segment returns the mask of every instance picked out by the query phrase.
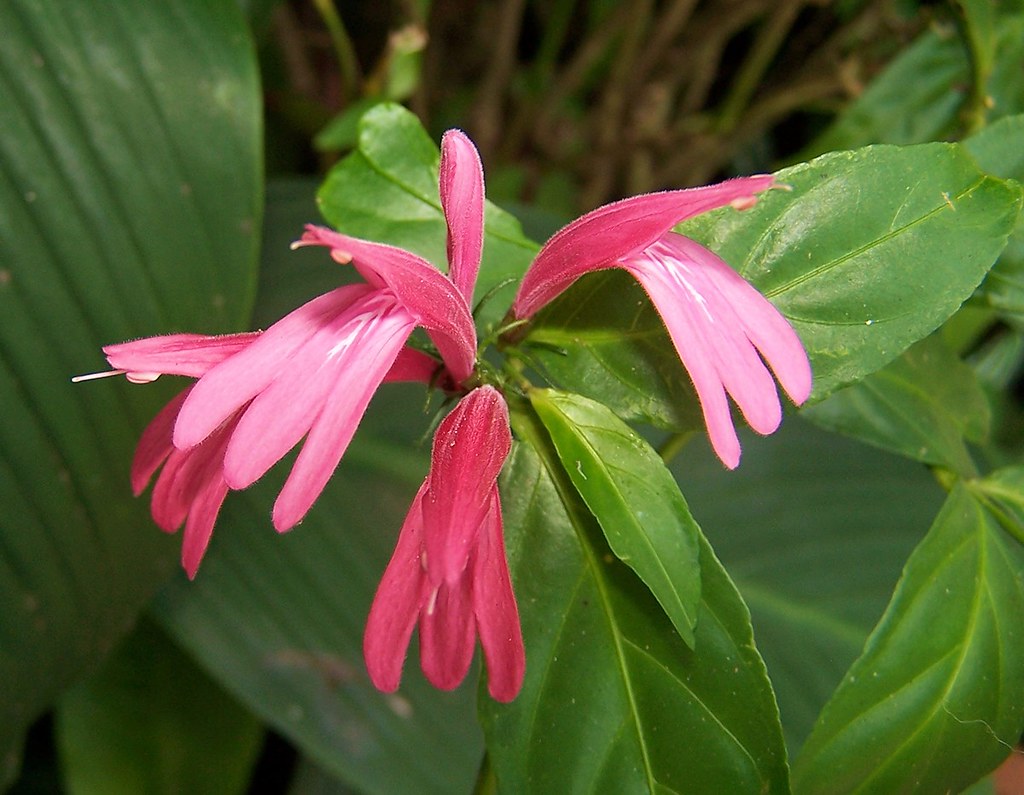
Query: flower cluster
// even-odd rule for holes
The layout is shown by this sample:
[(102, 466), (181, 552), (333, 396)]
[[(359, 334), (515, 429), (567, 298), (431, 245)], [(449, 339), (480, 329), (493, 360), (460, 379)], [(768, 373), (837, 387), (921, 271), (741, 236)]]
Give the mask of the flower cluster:
[[(194, 578), (228, 490), (246, 489), (301, 442), (300, 450), (273, 507), (273, 525), (283, 533), (301, 521), (332, 476), (377, 388), (386, 381), (418, 381), (440, 387), (459, 401), (435, 431), (430, 470), (412, 504), (371, 608), (363, 644), (367, 668), (374, 685), (387, 692), (397, 688), (412, 631), (418, 624), (421, 664), (428, 679), (439, 688), (454, 688), (465, 678), (479, 637), (487, 667), (489, 692), (496, 700), (511, 701), (521, 689), (525, 668), (523, 640), (504, 547), (498, 477), (512, 445), (508, 407), (502, 394), (477, 368), (477, 335), (470, 308), (483, 248), (484, 174), (475, 146), (461, 131), (451, 129), (442, 139), (439, 192), (447, 227), (447, 274), (408, 251), (310, 225), (295, 246), (324, 245), (337, 263), (353, 265), (363, 281), (329, 291), (290, 313), (263, 332), (215, 336), (175, 334), (104, 347), (113, 373), (142, 384), (167, 373), (197, 379), (162, 410), (142, 434), (131, 469), (131, 485), (138, 496), (157, 474), (150, 503), (155, 523), (170, 533), (185, 525), (181, 564)], [(811, 391), (808, 359), (794, 331), (772, 305), (713, 253), (670, 229), (682, 220), (721, 206), (747, 207), (773, 183), (771, 176), (756, 176), (701, 188), (648, 194), (601, 207), (565, 227), (546, 243), (524, 276), (512, 309), (515, 319), (525, 322), (585, 273), (612, 267), (624, 268), (644, 287), (661, 317), (697, 392), (714, 450), (730, 469), (738, 464), (740, 451), (728, 404), (730, 395), (751, 427), (764, 434), (776, 430), (782, 411), (771, 370), (793, 402), (802, 403)], [(437, 356), (407, 346), (415, 328), (425, 329)]]

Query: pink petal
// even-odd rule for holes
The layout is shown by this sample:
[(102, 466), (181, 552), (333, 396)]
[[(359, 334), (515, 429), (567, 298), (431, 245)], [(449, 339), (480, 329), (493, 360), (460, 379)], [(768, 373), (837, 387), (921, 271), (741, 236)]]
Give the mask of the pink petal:
[[(252, 402), (245, 411), (229, 444), (225, 460), (225, 478), (233, 489), (246, 489), (288, 452), (308, 431), (339, 381), (350, 383), (365, 380), (358, 347), (376, 342), (366, 332), (368, 326), (386, 322), (385, 336), (390, 337), (396, 323), (404, 325), (407, 338), (415, 323), (402, 308), (395, 305), (389, 293), (375, 292), (361, 298), (322, 326), (298, 349), (273, 380)], [(389, 311), (394, 318), (387, 321)]]
[(420, 619), (420, 657), (421, 667), (427, 679), (436, 687), (443, 690), (452, 690), (464, 680), (472, 661), (475, 648), (476, 630), (472, 599), (472, 578), (468, 573), (452, 585), (446, 583), (436, 587), (422, 609)]
[(129, 372), (152, 373), (200, 377), (222, 361), (246, 348), (260, 336), (260, 332), (245, 333), (214, 336), (191, 334), (177, 334), (153, 337), (106, 346), (102, 349), (112, 367)]
[(447, 131), (442, 138), (439, 182), (441, 202), (448, 228), (447, 249), (449, 265), (448, 276), (468, 303), (472, 303), (473, 291), (479, 269), (483, 244), (484, 216), (484, 180), (482, 164), (475, 146), (461, 130), (453, 129)]
[(700, 266), (708, 279), (713, 281), (722, 298), (742, 321), (744, 334), (759, 351), (793, 402), (798, 405), (806, 401), (812, 389), (812, 372), (806, 352), (800, 339), (785, 317), (755, 288), (723, 261), (692, 240), (679, 235), (670, 234), (675, 246)]
[(747, 207), (756, 194), (772, 187), (773, 178), (770, 174), (730, 180), (711, 186), (641, 195), (603, 206), (581, 217), (558, 232), (545, 244), (524, 276), (514, 303), (515, 317), (528, 318), (558, 295), (585, 273), (612, 266), (619, 260), (648, 246), (677, 224), (689, 218), (719, 207), (735, 203)]
[(173, 533), (183, 524), (187, 516), (190, 504), (185, 486), (188, 476), (186, 469), (189, 459), (189, 453), (174, 449), (165, 462), (151, 494), (151, 514), (155, 523), (165, 532)]
[(525, 653), (518, 611), (513, 591), (504, 548), (500, 499), (496, 485), (492, 491), (491, 506), (481, 530), (478, 548), (473, 566), (473, 602), (478, 631), (486, 662), (489, 692), (494, 699), (504, 702), (512, 701), (521, 689), (525, 672)]
[[(745, 322), (722, 295), (717, 285), (723, 270), (732, 270), (716, 256), (698, 244), (685, 248), (675, 243), (679, 240), (687, 240), (677, 235), (667, 235), (641, 255), (634, 257), (627, 266), (641, 281), (649, 292), (657, 291), (660, 297), (654, 302), (671, 330), (674, 311), (685, 311), (692, 324), (686, 334), (674, 333), (673, 338), (677, 348), (689, 345), (688, 337), (700, 336), (721, 382), (740, 408), (750, 427), (762, 434), (774, 432), (781, 420), (781, 409), (774, 380), (744, 332)], [(646, 258), (646, 267), (639, 264)]]
[(473, 370), (476, 354), (476, 331), (467, 301), (447, 277), (423, 259), (403, 249), (346, 236), (322, 227), (307, 225), (305, 233), (296, 245), (315, 244), (329, 246), (333, 257), (340, 262), (351, 262), (371, 284), (389, 287), (405, 307), (427, 331), (452, 374), (459, 381), (466, 379)]
[(174, 449), (171, 439), (173, 427), (179, 411), (191, 387), (181, 392), (162, 409), (147, 426), (139, 439), (132, 462), (130, 479), (134, 495), (139, 496), (146, 487), (152, 476)]
[[(443, 364), (432, 357), (421, 351), (404, 346), (385, 378), (383, 382), (418, 382), (428, 384), (436, 383), (439, 388), (445, 389), (449, 386), (450, 376), (446, 379)], [(450, 384), (453, 389), (454, 384)]]
[(211, 537), (215, 522), (228, 492), (228, 487), (217, 471), (210, 474), (192, 500), (183, 535), (181, 559), (182, 565), (189, 579), (194, 579)]
[(380, 691), (393, 692), (399, 685), (407, 648), (425, 598), (426, 580), (421, 562), (421, 502), (426, 486), (425, 482), (415, 497), (401, 530), (395, 550), (375, 594), (365, 629), (363, 646), (365, 663), (372, 682)]
[(485, 385), (468, 394), (440, 424), (434, 438), (428, 491), (424, 503), (424, 541), (428, 563), (428, 573), (435, 586), (446, 581), (452, 588), (465, 569), (470, 550), (476, 541), (480, 526), (490, 506), (491, 493), (511, 446), (508, 410), (503, 397), (494, 387)]
[(367, 285), (351, 285), (334, 290), (308, 302), (274, 324), (251, 345), (216, 366), (200, 379), (183, 405), (174, 429), (173, 443), (180, 449), (188, 449), (207, 437), (234, 412), (268, 386), (300, 347), (326, 323), (347, 307), (372, 291)]
[(339, 369), (344, 369), (347, 376), (336, 380), (311, 428), (287, 480), (274, 505), (273, 522), (276, 529), (282, 532), (291, 528), (302, 519), (329, 480), (349, 443), (374, 393), (393, 364), (410, 333), (413, 322), (402, 308), (396, 306), (394, 311), (365, 324), (348, 347), (339, 353)]

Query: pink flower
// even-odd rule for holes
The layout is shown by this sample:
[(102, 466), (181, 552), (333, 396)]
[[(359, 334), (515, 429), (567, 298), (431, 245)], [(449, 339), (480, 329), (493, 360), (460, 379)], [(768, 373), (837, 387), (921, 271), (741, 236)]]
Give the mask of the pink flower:
[(504, 549), (501, 510), (496, 480), (511, 447), (508, 412), (504, 399), (493, 387), (483, 386), (466, 395), (440, 425), (433, 443), (431, 468), (403, 524), (396, 549), (373, 600), (364, 638), (364, 655), (371, 680), (381, 691), (392, 692), (399, 686), (406, 651), (414, 627), (419, 624), (421, 665), (428, 680), (440, 689), (454, 689), (464, 678), (472, 661), (475, 639), (479, 635), (487, 667), (489, 693), (499, 701), (512, 701), (522, 686), (526, 657)]
[[(168, 373), (198, 378), (197, 383), (169, 404), (143, 434), (133, 469), (133, 486), (138, 494), (162, 463), (163, 469), (154, 491), (152, 509), (156, 523), (170, 532), (186, 522), (183, 558), (190, 575), (194, 574), (227, 491), (247, 488), (304, 438), (300, 452), (273, 508), (273, 524), (281, 532), (301, 521), (326, 484), (352, 438), (372, 395), (384, 380), (420, 380), (451, 391), (472, 374), (476, 357), (476, 333), (469, 305), (480, 262), (483, 234), (483, 175), (476, 149), (461, 131), (449, 131), (442, 143), (440, 198), (448, 224), (449, 275), (445, 275), (427, 261), (403, 249), (358, 239), (310, 224), (296, 245), (327, 245), (336, 261), (354, 266), (366, 282), (337, 288), (303, 305), (261, 333), (216, 337), (182, 334), (144, 339), (104, 348), (115, 373), (141, 384)], [(415, 327), (424, 327), (441, 360), (404, 346)]]
[(740, 447), (729, 408), (728, 395), (736, 402), (748, 424), (759, 433), (769, 434), (778, 428), (782, 414), (778, 394), (766, 362), (794, 404), (804, 403), (811, 391), (811, 369), (801, 341), (786, 320), (767, 300), (710, 250), (669, 230), (680, 221), (728, 204), (742, 210), (756, 202), (756, 194), (773, 186), (773, 177), (766, 175), (731, 180), (707, 187), (642, 195), (600, 207), (563, 228), (546, 243), (525, 275), (512, 308), (517, 319), (529, 318), (587, 272), (614, 267), (624, 268), (641, 283), (661, 316), (683, 364), (693, 381), (714, 451), (730, 469), (738, 466)]

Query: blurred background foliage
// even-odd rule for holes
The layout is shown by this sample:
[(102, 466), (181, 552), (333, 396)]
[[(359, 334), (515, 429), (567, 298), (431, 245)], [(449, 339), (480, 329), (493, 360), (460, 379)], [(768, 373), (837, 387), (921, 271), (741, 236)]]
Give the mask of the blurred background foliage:
[[(541, 239), (575, 214), (626, 194), (705, 183), (732, 174), (771, 170), (836, 148), (959, 139), (1024, 108), (1024, 2), (888, 0), (505, 0), (496, 3), (461, 0), (238, 0), (223, 27), (224, 47), (253, 47), (259, 74), (262, 122), (246, 126), (234, 201), (251, 225), (240, 233), (241, 259), (217, 278), (245, 287), (214, 311), (199, 302), (147, 329), (142, 316), (104, 324), (101, 341), (166, 330), (202, 316), (208, 330), (240, 326), (252, 303), (256, 259), (251, 226), (264, 218), (253, 324), (264, 326), (301, 300), (335, 284), (338, 275), (305, 252), (286, 253), (301, 223), (319, 218), (313, 195), (329, 168), (356, 146), (358, 117), (379, 102), (399, 101), (415, 112), (435, 140), (450, 125), (464, 128), (482, 150), (491, 200), (518, 215), (528, 236)], [(352, 648), (392, 540), (378, 525), (397, 526), (424, 468), (424, 448), (412, 446), (428, 426), (429, 415), (395, 420), (378, 404), (321, 505), (297, 533), (279, 540), (264, 525), (271, 482), (236, 500), (195, 584), (172, 572), (176, 541), (158, 538), (140, 503), (129, 509), (126, 483), (117, 518), (145, 541), (145, 583), (107, 595), (120, 609), (104, 618), (103, 643), (39, 671), (50, 682), (27, 712), (2, 716), (8, 731), (24, 737), (3, 750), (3, 775), (11, 792), (320, 792), (465, 791), (473, 784), (482, 747), (469, 686), (444, 702), (416, 679), (382, 711), (353, 662), (331, 650)], [(904, 517), (863, 515), (856, 529), (821, 496), (820, 522), (836, 533), (862, 534), (861, 555), (884, 558), (878, 568), (863, 567), (855, 618), (813, 652), (842, 672), (883, 608), (900, 564), (938, 505), (937, 491), (917, 467), (886, 456), (858, 461), (888, 485), (905, 484)], [(801, 559), (760, 572), (748, 537), (715, 536), (722, 559), (737, 575), (766, 631), (777, 618), (770, 600), (757, 601), (763, 582), (807, 569)], [(789, 742), (799, 744), (836, 679), (825, 674), (810, 694), (799, 676), (776, 679)], [(756, 511), (775, 461), (800, 461), (809, 428), (798, 424), (779, 450), (748, 453), (739, 489)], [(338, 572), (323, 551), (340, 516), (367, 549), (364, 569)], [(708, 526), (735, 527), (744, 501), (694, 497)], [(714, 495), (723, 489), (719, 468), (707, 461), (681, 476), (688, 493)], [(1020, 366), (1019, 334), (989, 358), (998, 378)], [(977, 301), (1013, 317), (1017, 292), (996, 283)], [(7, 60), (0, 95), (15, 96), (25, 62)], [(130, 441), (106, 447), (110, 470), (128, 469)], [(127, 0), (78, 0), (80, 13), (108, 14)], [(770, 666), (791, 667), (784, 641), (762, 650)], [(1011, 288), (1022, 263), (1019, 243), (1000, 267)], [(864, 471), (854, 480), (836, 455), (830, 483), (864, 482)], [(836, 587), (825, 565), (801, 587)], [(0, 15), (23, 21), (28, 3), (11, 3)], [(61, 367), (89, 369), (85, 346)], [(372, 517), (357, 506), (369, 491), (380, 499)], [(800, 535), (800, 517), (780, 516), (778, 526)], [(265, 181), (245, 158), (263, 151)], [(140, 428), (145, 413), (135, 406), (127, 423)], [(430, 748), (450, 750), (441, 771)], [(102, 55), (102, 20), (90, 45)], [(966, 320), (956, 331), (969, 340), (975, 331)], [(94, 77), (101, 73), (101, 58), (85, 68)], [(182, 40), (182, 58), (194, 55), (190, 41)], [(399, 758), (387, 744), (409, 749)], [(32, 30), (44, 42), (52, 31)]]

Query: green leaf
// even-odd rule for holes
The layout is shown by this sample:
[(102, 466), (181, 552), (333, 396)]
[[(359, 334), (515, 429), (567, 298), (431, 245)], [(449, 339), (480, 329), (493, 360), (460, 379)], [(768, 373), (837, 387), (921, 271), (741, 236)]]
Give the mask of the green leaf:
[(823, 402), (804, 411), (805, 416), (820, 425), (922, 462), (947, 468), (965, 476), (975, 475), (975, 467), (964, 441), (982, 442), (987, 438), (990, 415), (987, 399), (974, 371), (947, 348), (939, 337), (932, 336), (916, 344), (894, 362), (856, 384), (839, 391)]
[[(877, 143), (907, 145), (957, 137), (966, 120), (969, 127), (1024, 112), (1024, 81), (1020, 81), (1019, 66), (1024, 55), (1024, 16), (1015, 8), (1013, 13), (998, 13), (994, 19), (986, 20), (992, 3), (968, 0), (963, 4), (972, 11), (967, 41), (962, 40), (952, 25), (932, 26), (898, 56), (839, 117), (828, 129), (802, 152), (804, 158), (830, 151), (854, 148)], [(966, 109), (973, 119), (964, 119), (965, 104), (969, 99), (972, 106)], [(995, 30), (985, 30), (991, 24)]]
[(692, 649), (694, 642), (694, 629), (701, 592), (698, 547), (700, 532), (672, 475), (649, 444), (601, 404), (579, 396), (547, 390), (533, 390), (529, 399), (551, 438), (565, 471), (604, 532), (605, 537), (614, 554), (638, 574), (664, 609), (678, 634)]
[(1010, 466), (996, 471), (979, 480), (972, 481), (970, 485), (976, 496), (983, 501), (992, 513), (999, 518), (1004, 529), (1016, 538), (1019, 542), (1024, 543), (1024, 466)]
[(905, 561), (928, 528), (945, 496), (926, 470), (914, 462), (822, 430), (793, 416), (771, 438), (752, 445), (753, 432), (743, 432), (744, 460), (738, 470), (728, 472), (706, 444), (691, 444), (671, 464), (693, 514), (711, 540), (751, 611), (758, 648), (764, 658), (778, 701), (788, 747), (792, 756), (805, 741), (822, 708), (861, 651), (866, 638), (883, 613)]
[[(475, 693), (471, 684), (452, 694), (435, 691), (419, 674), (415, 653), (409, 658), (400, 692), (388, 695), (376, 692), (364, 671), (361, 637), (369, 607), (413, 494), (427, 471), (430, 450), (419, 443), (428, 425), (422, 387), (387, 384), (375, 398), (337, 472), (301, 525), (282, 537), (273, 530), (269, 511), (290, 459), (247, 492), (230, 494), (197, 578), (189, 583), (182, 575), (160, 594), (153, 609), (162, 626), (232, 694), (330, 774), (366, 793), (470, 791), (480, 763), (482, 740), (474, 715)], [(259, 322), (268, 322), (348, 276), (320, 249), (287, 250), (298, 221), (312, 211), (313, 184), (291, 181), (270, 185), (259, 303), (254, 314)]]
[(0, 757), (19, 732), (63, 690), (109, 652), (174, 565), (176, 546), (152, 528), (144, 503), (131, 500), (128, 469), (137, 432), (167, 391), (162, 383), (145, 392), (119, 381), (70, 385), (70, 375), (105, 368), (99, 346), (133, 337), (183, 330), (215, 332), (238, 328), (248, 315), (255, 282), (254, 261), (262, 192), (258, 76), (245, 24), (233, 1), (185, 0), (134, 4), (48, 0), (14, 0), (0, 4), (0, 233), (0, 499), (0, 682)]
[(926, 538), (909, 559), (894, 598), (858, 661), (854, 664), (822, 714), (795, 766), (795, 788), (801, 792), (914, 792), (958, 791), (981, 777), (1007, 756), (1024, 728), (1024, 639), (1019, 618), (1024, 612), (1024, 550), (1004, 533), (996, 520), (963, 484), (955, 487)]
[(700, 551), (703, 592), (693, 651), (682, 642), (654, 598), (634, 573), (611, 554), (598, 527), (565, 472), (543, 428), (533, 416), (516, 411), (514, 425), (523, 442), (516, 445), (501, 479), (507, 543), (527, 650), (526, 682), (516, 701), (504, 706), (482, 697), (480, 707), (493, 772), (501, 791), (541, 793), (584, 792), (787, 792), (787, 770), (777, 711), (763, 664), (754, 647), (747, 610), (706, 541)]
[[(718, 253), (769, 298), (797, 329), (809, 354), (815, 377), (814, 401), (884, 366), (947, 319), (976, 288), (1004, 246), (1022, 205), (1020, 186), (983, 175), (959, 145), (933, 144), (902, 148), (882, 146), (828, 155), (778, 173), (778, 180), (793, 189), (764, 194), (754, 209), (741, 213), (726, 208), (683, 224), (679, 229)], [(603, 402), (624, 419), (645, 421), (682, 431), (700, 427), (700, 416), (689, 381), (650, 301), (628, 276), (617, 272), (586, 276), (538, 316), (526, 342), (540, 343), (527, 350), (540, 372), (556, 386)]]
[[(1018, 218), (1018, 222), (1001, 257), (984, 282), (980, 292), (988, 304), (1019, 329), (1024, 327), (1024, 218)], [(1024, 148), (1020, 144), (1024, 137), (1024, 115), (1017, 115), (999, 121), (965, 141), (964, 145), (983, 170), (998, 177), (1024, 181)]]
[(224, 794), (245, 792), (265, 733), (258, 721), (228, 696), (154, 625), (144, 621), (120, 646), (97, 674), (76, 686), (62, 697), (57, 711), (56, 730), (62, 772), (67, 792), (76, 795), (122, 792)]
[[(416, 117), (398, 104), (384, 103), (369, 110), (360, 120), (358, 149), (335, 166), (328, 175), (318, 195), (320, 210), (327, 221), (341, 232), (402, 247), (419, 255), (447, 272), (446, 238), (447, 232), (438, 194), (438, 146), (429, 137)], [(524, 236), (516, 218), (488, 202), (485, 211), (485, 237), (482, 263), (476, 291), (477, 301), (506, 281), (522, 275), (538, 247)], [(508, 284), (478, 317), (486, 325), (495, 323), (501, 319), (514, 293), (514, 285)]]

